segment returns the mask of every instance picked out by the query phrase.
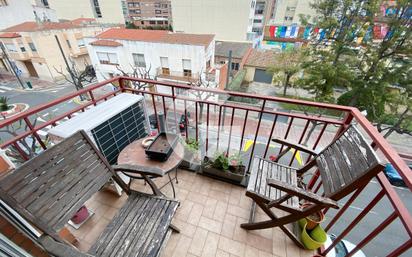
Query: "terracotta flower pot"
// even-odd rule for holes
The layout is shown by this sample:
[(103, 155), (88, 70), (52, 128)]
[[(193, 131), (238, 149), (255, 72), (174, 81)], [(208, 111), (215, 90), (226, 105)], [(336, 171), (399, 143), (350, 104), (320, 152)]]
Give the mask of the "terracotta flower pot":
[[(322, 211), (318, 211), (318, 212), (312, 214), (305, 218), (307, 222), (306, 228), (307, 230), (311, 230), (324, 221), (325, 217), (324, 213)], [(302, 207), (306, 208), (311, 206), (313, 204), (303, 204)]]

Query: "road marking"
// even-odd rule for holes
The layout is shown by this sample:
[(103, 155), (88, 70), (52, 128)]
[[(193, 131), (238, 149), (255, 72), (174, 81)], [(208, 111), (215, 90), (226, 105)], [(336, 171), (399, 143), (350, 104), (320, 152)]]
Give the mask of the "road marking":
[[(396, 186), (392, 185), (392, 187), (397, 189), (406, 191), (410, 191), (409, 188), (406, 187), (406, 188), (398, 186)], [(379, 184), (379, 182), (371, 180), (370, 183)]]
[(5, 93), (5, 91), (1, 90), (0, 89), (0, 93)]
[(46, 122), (46, 120), (45, 120), (40, 117), (38, 117), (37, 120), (41, 122)]
[(70, 100), (66, 103), (70, 103), (69, 104), (73, 102), (73, 100)]
[(46, 137), (48, 134), (49, 133), (43, 130), (38, 130), (37, 133), (41, 136)]
[(45, 117), (49, 115), (49, 113), (46, 113), (41, 116), (44, 117)]
[(58, 92), (58, 90), (52, 90), (54, 91), (50, 91), (54, 93)]
[[(363, 211), (364, 209), (365, 208), (361, 208), (354, 206), (351, 205), (348, 207), (356, 210)], [(379, 213), (372, 211), (367, 212), (370, 213), (377, 215)]]
[(15, 88), (11, 88), (6, 86), (0, 86), (0, 88), (5, 90), (10, 91), (14, 89)]
[(51, 111), (53, 112), (57, 112), (58, 110), (58, 108), (56, 108)]

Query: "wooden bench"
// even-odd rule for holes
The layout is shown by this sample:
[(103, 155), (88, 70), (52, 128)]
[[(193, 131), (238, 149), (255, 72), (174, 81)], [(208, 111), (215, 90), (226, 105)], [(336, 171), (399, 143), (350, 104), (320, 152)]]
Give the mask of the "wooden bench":
[[(255, 156), (247, 189), (246, 195), (252, 198), (253, 202), (249, 222), (240, 225), (241, 227), (249, 230), (279, 227), (298, 245), (303, 247), (298, 235), (297, 226), (293, 226), (293, 230), (284, 226), (290, 224), (294, 225), (298, 220), (325, 208), (338, 208), (337, 201), (348, 195), (355, 190), (364, 186), (384, 168), (373, 150), (357, 129), (353, 126), (349, 126), (343, 133), (320, 153), (316, 153), (304, 146), (296, 144), (280, 139), (272, 139), (276, 142), (286, 146), (285, 150), (281, 152), (275, 163)], [(306, 165), (298, 169), (278, 163), (279, 159), (292, 148), (302, 151), (314, 156)], [(303, 188), (302, 177), (306, 172), (314, 167), (318, 169), (320, 173), (323, 188), (318, 195)], [(268, 220), (256, 222), (254, 221), (256, 204), (269, 216)], [(288, 213), (279, 217), (270, 208), (275, 208)]]
[[(149, 177), (158, 177), (164, 174), (154, 167), (149, 169), (134, 167), (120, 167), (112, 168), (90, 140), (85, 132), (81, 131), (66, 139), (59, 144), (43, 152), (20, 167), (0, 179), (0, 198), (15, 210), (23, 217), (44, 233), (37, 241), (52, 255), (65, 257), (78, 256), (158, 256), (172, 230), (177, 230), (172, 226), (171, 222), (179, 203), (163, 196)], [(82, 253), (59, 237), (58, 233), (84, 203), (104, 185), (111, 177), (129, 194), (126, 202), (100, 236), (88, 253)], [(116, 174), (115, 170), (121, 171), (125, 169), (140, 174), (153, 189), (154, 194), (147, 194), (131, 190)]]

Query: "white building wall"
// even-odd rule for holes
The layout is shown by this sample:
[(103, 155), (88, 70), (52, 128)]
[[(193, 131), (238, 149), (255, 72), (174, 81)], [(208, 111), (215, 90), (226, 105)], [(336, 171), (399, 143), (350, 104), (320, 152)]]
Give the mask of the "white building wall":
[(249, 19), (251, 10), (251, 0), (171, 0), (172, 6), (173, 27), (174, 31), (179, 32), (202, 34), (215, 34), (217, 40), (242, 41), (246, 41), (249, 23)]
[(102, 16), (101, 18), (97, 17), (92, 2), (93, 0), (53, 0), (48, 0), (50, 7), (56, 10), (57, 16), (61, 19), (66, 19), (70, 20), (82, 17), (87, 18), (96, 18), (98, 22), (107, 23), (115, 23), (113, 24), (125, 23), (124, 17), (123, 13), (121, 0), (97, 0), (99, 4)]
[[(300, 14), (306, 15), (310, 15), (312, 18), (316, 16), (316, 11), (309, 6), (313, 0), (276, 0), (273, 18), (270, 22), (270, 24), (281, 25), (288, 25), (295, 24), (300, 25)], [(290, 22), (285, 20), (285, 16), (290, 14), (290, 11), (286, 11), (288, 7), (295, 7), (293, 18)]]
[(34, 6), (30, 0), (7, 0), (8, 5), (4, 6), (0, 6), (0, 31), (7, 28), (24, 22), (31, 21), (36, 21), (34, 11), (40, 16), (37, 17), (42, 18), (45, 14), (48, 19), (55, 22), (58, 21), (55, 11), (50, 9), (38, 6)]

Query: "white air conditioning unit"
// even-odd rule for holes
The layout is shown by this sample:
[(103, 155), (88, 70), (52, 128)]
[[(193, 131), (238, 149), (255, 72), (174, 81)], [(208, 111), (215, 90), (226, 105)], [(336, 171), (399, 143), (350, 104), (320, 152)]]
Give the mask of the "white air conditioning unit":
[[(120, 151), (129, 144), (138, 139), (148, 136), (149, 125), (143, 96), (126, 93), (122, 93), (74, 117), (49, 130), (48, 133), (52, 141), (56, 143), (72, 135), (80, 130), (84, 130), (89, 136), (101, 152), (106, 158), (110, 164), (115, 164)], [(120, 175), (127, 185), (130, 179), (122, 174)], [(121, 188), (116, 184), (116, 189), (119, 194), (121, 193)]]

